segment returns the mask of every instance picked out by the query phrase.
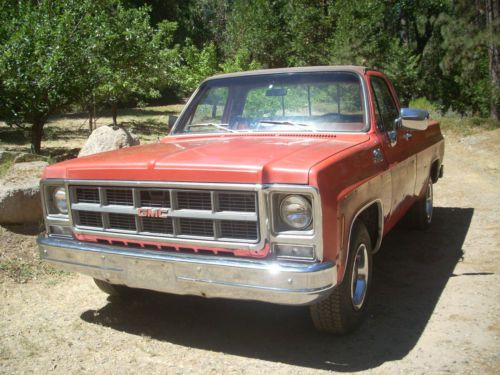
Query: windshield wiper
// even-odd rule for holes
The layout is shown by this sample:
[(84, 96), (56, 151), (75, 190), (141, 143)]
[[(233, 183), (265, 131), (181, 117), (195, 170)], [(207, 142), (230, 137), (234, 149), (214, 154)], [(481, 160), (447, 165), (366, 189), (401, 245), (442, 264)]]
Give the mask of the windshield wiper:
[(310, 127), (310, 124), (299, 123), (295, 122), (287, 121), (283, 121), (265, 120), (260, 120), (259, 123), (275, 124), (280, 125), (287, 125), (300, 128), (307, 128), (307, 130), (312, 132), (316, 132), (316, 130), (315, 129)]
[(208, 126), (214, 127), (220, 130), (226, 131), (227, 132), (231, 132), (233, 133), (237, 132), (236, 130), (228, 128), (229, 124), (225, 124), (207, 123), (201, 123), (197, 124), (191, 124), (186, 127), (186, 131), (187, 130), (192, 127), (196, 128), (197, 127), (210, 127)]

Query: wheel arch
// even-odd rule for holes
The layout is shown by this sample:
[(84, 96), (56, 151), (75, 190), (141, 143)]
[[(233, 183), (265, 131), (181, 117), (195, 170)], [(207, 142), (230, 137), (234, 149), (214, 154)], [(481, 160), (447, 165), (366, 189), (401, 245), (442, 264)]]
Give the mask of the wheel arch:
[(372, 243), (372, 253), (376, 253), (379, 249), (381, 244), (383, 231), (383, 215), (382, 204), (381, 200), (378, 199), (373, 201), (362, 207), (354, 217), (351, 226), (349, 236), (349, 243), (351, 238), (353, 228), (356, 220), (361, 220), (364, 224), (369, 232)]
[[(382, 242), (384, 221), (382, 201), (381, 199), (376, 199), (370, 201), (357, 210), (352, 219), (349, 228), (347, 240), (347, 247), (345, 250), (345, 263), (347, 264), (350, 254), (351, 241), (355, 224), (359, 221), (363, 222), (369, 233), (372, 244), (372, 254), (375, 254), (380, 248)], [(337, 280), (340, 284), (342, 282), (346, 272), (341, 272), (341, 279)]]

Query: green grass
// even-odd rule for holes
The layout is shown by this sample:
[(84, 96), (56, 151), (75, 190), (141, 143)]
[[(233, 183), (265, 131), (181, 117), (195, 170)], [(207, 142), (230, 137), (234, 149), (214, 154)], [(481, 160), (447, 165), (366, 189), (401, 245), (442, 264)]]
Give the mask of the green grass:
[(2, 178), (8, 171), (12, 166), (14, 164), (15, 154), (7, 153), (3, 153), (1, 157), (0, 158), (0, 178)]
[(464, 136), (470, 135), (478, 132), (485, 131), (489, 131), (494, 130), (500, 128), (500, 122), (492, 119), (475, 117), (450, 117), (445, 116), (436, 120), (440, 121), (443, 131), (450, 131), (458, 134)]
[(470, 135), (482, 131), (491, 131), (500, 128), (500, 122), (489, 118), (485, 118), (474, 116), (463, 116), (453, 113), (447, 113), (446, 115), (442, 115), (437, 105), (433, 104), (425, 98), (417, 98), (419, 99), (412, 100), (409, 105), (412, 108), (418, 108), (427, 110), (429, 112), (431, 119), (434, 119), (440, 122), (443, 131), (452, 132), (462, 136)]

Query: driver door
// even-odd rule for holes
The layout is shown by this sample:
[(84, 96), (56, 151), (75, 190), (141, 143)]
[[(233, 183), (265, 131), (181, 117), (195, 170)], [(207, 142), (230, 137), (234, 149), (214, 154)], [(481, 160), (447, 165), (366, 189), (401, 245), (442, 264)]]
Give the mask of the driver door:
[(382, 75), (372, 74), (370, 77), (370, 83), (373, 97), (374, 109), (378, 133), (382, 146), (382, 151), (388, 164), (391, 175), (392, 185), (392, 194), (390, 217), (402, 215), (407, 207), (411, 204), (415, 186), (416, 170), (416, 160), (407, 144), (406, 133), (399, 125), (399, 104), (390, 85)]

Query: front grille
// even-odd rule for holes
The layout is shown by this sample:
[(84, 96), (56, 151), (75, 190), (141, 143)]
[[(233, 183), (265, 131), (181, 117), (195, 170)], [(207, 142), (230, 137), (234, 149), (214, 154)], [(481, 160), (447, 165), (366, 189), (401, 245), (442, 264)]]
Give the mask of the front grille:
[(80, 187), (73, 189), (75, 190), (76, 202), (85, 203), (99, 203), (99, 193), (98, 188), (87, 188)]
[(173, 234), (173, 224), (172, 219), (169, 219), (144, 217), (140, 220), (142, 220), (142, 226), (144, 231), (146, 232), (164, 234)]
[(129, 234), (133, 236), (156, 237), (160, 240), (182, 243), (183, 239), (199, 239), (204, 242), (213, 241), (257, 243), (260, 237), (259, 230), (257, 194), (253, 192), (242, 191), (166, 188), (157, 187), (97, 186), (70, 186), (70, 194), (73, 224), (83, 232), (92, 230), (92, 234), (111, 232), (117, 232)]
[(229, 221), (221, 221), (221, 237), (226, 238), (232, 238), (236, 239), (241, 238), (257, 238), (257, 222), (251, 222), (243, 221), (239, 222)]
[(219, 208), (223, 211), (229, 211), (254, 212), (256, 211), (255, 202), (255, 196), (251, 193), (239, 193), (233, 192), (231, 193), (219, 193)]
[(124, 214), (110, 213), (109, 216), (109, 228), (111, 229), (130, 230), (135, 231), (136, 229), (135, 215)]
[(106, 195), (107, 203), (110, 205), (122, 205), (129, 206), (133, 205), (133, 199), (132, 190), (128, 189), (106, 189)]
[(213, 237), (214, 235), (213, 224), (213, 220), (195, 219), (188, 219), (182, 218), (184, 219), (180, 219), (180, 231), (182, 235), (196, 236), (207, 237)]
[(160, 190), (157, 189), (153, 190), (140, 190), (140, 205), (144, 207), (171, 207), (170, 202), (170, 190)]
[(211, 196), (211, 192), (201, 192), (185, 191), (177, 192), (177, 205), (179, 209), (185, 209), (208, 210), (212, 210)]
[(97, 212), (79, 211), (77, 214), (77, 219), (80, 224), (80, 225), (84, 226), (93, 227), (99, 228), (103, 226), (101, 214)]

